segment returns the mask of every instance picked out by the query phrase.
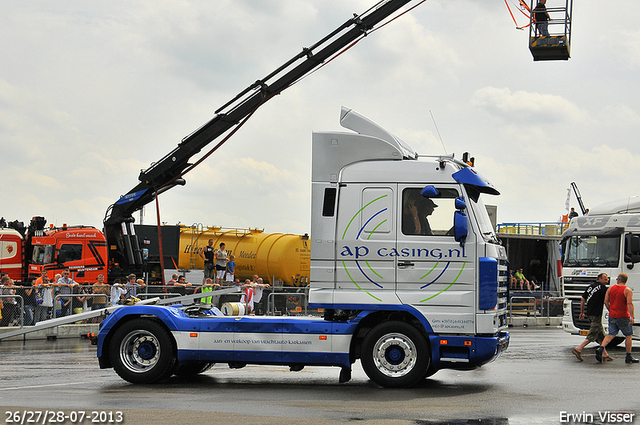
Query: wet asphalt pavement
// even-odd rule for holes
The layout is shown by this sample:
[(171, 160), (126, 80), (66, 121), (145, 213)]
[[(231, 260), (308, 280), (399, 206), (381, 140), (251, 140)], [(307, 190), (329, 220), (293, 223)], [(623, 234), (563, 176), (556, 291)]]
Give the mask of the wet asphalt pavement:
[[(598, 416), (607, 412), (640, 413), (640, 402), (637, 391), (640, 364), (628, 365), (624, 363), (624, 347), (614, 347), (609, 350), (615, 361), (604, 364), (597, 363), (594, 356), (595, 345), (584, 350), (585, 362), (578, 362), (570, 350), (583, 339), (553, 327), (524, 328), (511, 328), (511, 346), (497, 361), (473, 371), (441, 371), (414, 387), (405, 389), (382, 389), (369, 381), (358, 362), (354, 365), (353, 379), (345, 384), (338, 384), (339, 368), (308, 367), (299, 372), (290, 372), (286, 367), (249, 366), (235, 371), (220, 363), (199, 377), (187, 379), (174, 377), (162, 383), (151, 385), (132, 385), (119, 378), (112, 369), (99, 370), (94, 348), (86, 340), (68, 339), (0, 343), (0, 402), (3, 424), (15, 423), (24, 412), (34, 420), (37, 412), (62, 410), (67, 418), (53, 421), (40, 419), (37, 423), (90, 423), (103, 422), (134, 424), (241, 424), (327, 424), (353, 422), (361, 424), (515, 424), (610, 423)], [(584, 414), (582, 422), (569, 420), (572, 414)], [(114, 412), (122, 412), (120, 422)]]

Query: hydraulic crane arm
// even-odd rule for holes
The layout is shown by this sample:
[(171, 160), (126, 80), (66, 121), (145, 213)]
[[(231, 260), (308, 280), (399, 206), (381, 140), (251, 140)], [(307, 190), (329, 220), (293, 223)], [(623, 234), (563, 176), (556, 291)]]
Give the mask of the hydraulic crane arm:
[(407, 4), (416, 0), (383, 0), (367, 11), (348, 20), (332, 32), (310, 47), (306, 48), (270, 74), (252, 84), (216, 111), (213, 118), (180, 142), (175, 149), (140, 174), (138, 184), (107, 209), (104, 221), (104, 229), (113, 255), (112, 260), (123, 266), (127, 264), (142, 266), (142, 256), (133, 229), (133, 213), (152, 201), (156, 195), (177, 185), (184, 185), (185, 181), (181, 177), (183, 173), (190, 165), (189, 160), (205, 147), (235, 127), (244, 119), (251, 115), (259, 106), (323, 64), (352, 43), (363, 37), (379, 23)]
[(581, 195), (576, 183), (575, 182), (571, 182), (571, 186), (573, 190), (577, 200), (583, 216), (584, 215), (586, 214), (586, 210), (583, 203)]

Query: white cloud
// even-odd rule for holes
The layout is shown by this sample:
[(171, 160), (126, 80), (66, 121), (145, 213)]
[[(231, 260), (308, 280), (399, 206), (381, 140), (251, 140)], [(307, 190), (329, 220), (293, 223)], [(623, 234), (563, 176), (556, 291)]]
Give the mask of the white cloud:
[(521, 90), (513, 92), (508, 88), (485, 87), (476, 91), (472, 98), (472, 103), (486, 110), (491, 114), (497, 114), (507, 121), (529, 126), (533, 124), (538, 125), (543, 122), (555, 124), (560, 122), (564, 124), (574, 124), (588, 118), (587, 114), (579, 109), (576, 105), (557, 95), (538, 93), (531, 93)]

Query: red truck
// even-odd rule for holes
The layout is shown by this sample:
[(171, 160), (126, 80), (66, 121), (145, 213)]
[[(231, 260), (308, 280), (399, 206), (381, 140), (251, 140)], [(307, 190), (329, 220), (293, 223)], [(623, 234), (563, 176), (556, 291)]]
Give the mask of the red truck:
[(6, 224), (5, 220), (0, 221), (0, 272), (7, 272), (11, 278), (17, 282), (22, 282), (28, 279), (39, 277), (44, 269), (51, 279), (65, 268), (70, 268), (73, 279), (80, 283), (87, 281), (94, 282), (99, 274), (107, 275), (108, 258), (106, 238), (100, 230), (90, 226), (66, 226), (45, 228), (46, 220), (42, 217), (34, 217), (27, 229), (21, 222), (13, 222)]

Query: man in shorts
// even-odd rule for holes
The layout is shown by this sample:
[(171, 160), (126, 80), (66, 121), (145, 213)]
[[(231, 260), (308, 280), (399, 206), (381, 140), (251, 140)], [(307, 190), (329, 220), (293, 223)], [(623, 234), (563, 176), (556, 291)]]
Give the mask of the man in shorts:
[(632, 327), (634, 320), (634, 307), (632, 299), (633, 292), (626, 284), (629, 276), (625, 273), (620, 273), (617, 278), (617, 284), (610, 287), (606, 292), (604, 303), (609, 311), (609, 327), (608, 334), (604, 339), (596, 351), (596, 360), (602, 363), (604, 349), (609, 342), (621, 331), (625, 337), (625, 344), (626, 352), (625, 363), (638, 363), (640, 361), (632, 356), (632, 339), (633, 331)]
[(224, 284), (225, 276), (227, 267), (228, 255), (225, 249), (225, 243), (220, 243), (220, 249), (215, 252), (216, 281), (217, 284), (221, 286)]
[[(577, 357), (579, 361), (583, 361), (581, 354), (584, 347), (593, 342), (601, 343), (604, 338), (604, 330), (602, 324), (602, 315), (605, 296), (609, 279), (607, 273), (601, 273), (597, 276), (597, 280), (588, 287), (582, 295), (580, 306), (580, 320), (584, 320), (585, 314), (585, 305), (586, 307), (586, 316), (590, 323), (590, 328), (585, 340), (578, 346), (573, 349), (572, 353)], [(605, 351), (603, 354), (603, 359), (608, 360), (613, 360)]]

